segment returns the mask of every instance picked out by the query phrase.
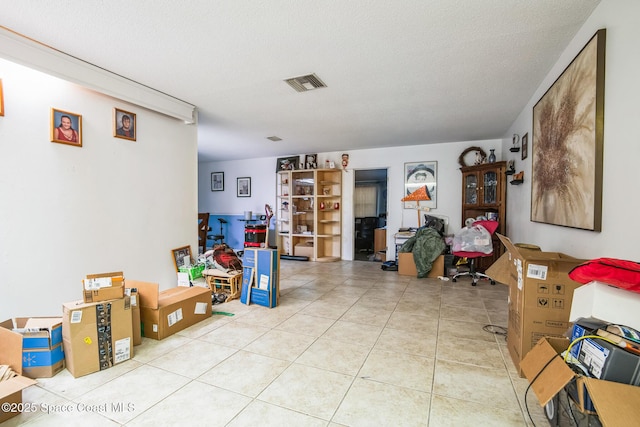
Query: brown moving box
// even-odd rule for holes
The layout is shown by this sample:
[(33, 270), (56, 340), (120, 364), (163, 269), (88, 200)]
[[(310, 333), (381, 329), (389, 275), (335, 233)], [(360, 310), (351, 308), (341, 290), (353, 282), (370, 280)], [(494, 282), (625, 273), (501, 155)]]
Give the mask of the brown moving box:
[[(398, 274), (403, 275), (417, 277), (417, 269), (414, 262), (413, 253), (407, 252), (402, 253), (398, 253)], [(440, 255), (433, 263), (432, 268), (427, 277), (430, 278), (436, 278), (444, 275), (444, 265), (445, 259), (444, 255)]]
[(136, 346), (142, 344), (141, 325), (141, 317), (140, 312), (139, 297), (138, 293), (137, 288), (130, 288), (125, 288), (125, 293), (130, 299), (131, 306), (132, 310), (132, 333), (133, 345)]
[(85, 303), (105, 301), (122, 298), (124, 297), (124, 277), (122, 272), (113, 272), (109, 273), (105, 273), (89, 275), (83, 281), (83, 297)]
[(62, 329), (65, 357), (67, 369), (75, 378), (109, 368), (114, 365), (130, 359), (133, 355), (132, 330), (132, 313), (129, 296), (124, 298), (94, 303), (86, 303), (78, 301), (63, 304), (63, 322)]
[(637, 425), (639, 417), (640, 399), (640, 387), (636, 386), (591, 378), (578, 375), (563, 361), (559, 354), (567, 349), (570, 342), (565, 338), (554, 338), (550, 337), (541, 339), (528, 353), (522, 360), (521, 365), (523, 371), (539, 401), (540, 405), (544, 406), (561, 390), (575, 378), (577, 382), (577, 389), (581, 391), (577, 405), (580, 410), (584, 412), (585, 393), (587, 393), (596, 410), (598, 417), (604, 426), (628, 426)]
[(138, 289), (142, 328), (142, 336), (159, 340), (163, 339), (194, 324), (211, 317), (212, 313), (212, 297), (210, 289), (197, 286), (191, 287), (177, 287), (160, 291), (158, 283), (152, 283), (128, 280), (126, 285)]
[(569, 318), (574, 290), (582, 285), (570, 279), (567, 275), (571, 269), (585, 261), (557, 252), (545, 252), (516, 247), (508, 237), (496, 233), (505, 246), (508, 252), (489, 268), (486, 273), (495, 280), (509, 285), (509, 297), (507, 339), (507, 345), (513, 362), (521, 376), (524, 376), (519, 363), (530, 349), (542, 338), (546, 336), (562, 337), (571, 326)]
[(7, 365), (19, 375), (5, 381), (0, 381), (0, 406), (4, 408), (5, 404), (9, 404), (9, 410), (0, 409), (0, 423), (5, 421), (18, 415), (21, 411), (17, 410), (22, 408), (22, 389), (38, 383), (34, 380), (22, 376), (22, 343), (23, 339), (22, 335), (5, 328), (0, 327), (0, 361), (0, 365)]

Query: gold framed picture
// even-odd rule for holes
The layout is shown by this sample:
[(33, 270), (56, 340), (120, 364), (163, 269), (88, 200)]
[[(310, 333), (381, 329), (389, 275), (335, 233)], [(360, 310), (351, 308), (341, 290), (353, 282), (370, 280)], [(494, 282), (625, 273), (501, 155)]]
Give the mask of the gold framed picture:
[(4, 109), (3, 92), (2, 79), (0, 79), (0, 116), (4, 116)]
[(130, 112), (116, 108), (114, 108), (113, 115), (113, 137), (136, 141), (136, 130), (137, 126), (135, 113)]
[(78, 147), (82, 147), (82, 116), (78, 114), (52, 108), (51, 111), (51, 142), (70, 145)]

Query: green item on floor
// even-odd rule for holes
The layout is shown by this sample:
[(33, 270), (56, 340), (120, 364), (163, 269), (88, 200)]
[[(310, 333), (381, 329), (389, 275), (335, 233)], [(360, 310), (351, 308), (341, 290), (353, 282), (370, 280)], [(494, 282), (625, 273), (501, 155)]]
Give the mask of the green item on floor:
[(230, 316), (234, 316), (234, 313), (223, 312), (219, 311), (214, 311), (213, 310), (212, 315), (219, 315)]

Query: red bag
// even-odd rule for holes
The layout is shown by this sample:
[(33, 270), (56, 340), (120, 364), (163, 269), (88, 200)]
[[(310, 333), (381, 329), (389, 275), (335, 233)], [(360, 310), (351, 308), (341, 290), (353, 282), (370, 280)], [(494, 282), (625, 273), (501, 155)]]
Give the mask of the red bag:
[(611, 258), (600, 258), (588, 261), (573, 268), (569, 273), (569, 277), (574, 281), (585, 284), (594, 281), (598, 281), (623, 289), (640, 293), (640, 263), (630, 261)]

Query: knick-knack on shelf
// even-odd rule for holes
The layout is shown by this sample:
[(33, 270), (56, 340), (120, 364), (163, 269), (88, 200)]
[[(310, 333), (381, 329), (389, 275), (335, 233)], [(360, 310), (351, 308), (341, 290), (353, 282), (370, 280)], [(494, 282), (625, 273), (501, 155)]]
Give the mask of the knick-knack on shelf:
[(488, 157), (488, 162), (490, 163), (494, 163), (496, 162), (496, 158), (495, 153), (494, 154), (495, 149), (490, 149), (490, 153)]

